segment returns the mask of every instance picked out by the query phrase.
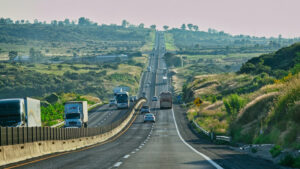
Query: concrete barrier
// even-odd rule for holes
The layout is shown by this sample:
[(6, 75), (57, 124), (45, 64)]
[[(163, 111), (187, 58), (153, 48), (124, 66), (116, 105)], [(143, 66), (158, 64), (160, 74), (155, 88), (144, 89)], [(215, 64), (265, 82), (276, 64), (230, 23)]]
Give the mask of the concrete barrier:
[(99, 135), (88, 137), (84, 137), (75, 139), (63, 140), (43, 141), (21, 144), (2, 146), (0, 146), (0, 166), (21, 161), (32, 158), (44, 155), (53, 153), (60, 152), (70, 151), (89, 146), (99, 143), (102, 143), (112, 138), (118, 134), (128, 126), (132, 122), (133, 122), (136, 111), (140, 109), (142, 105), (146, 100), (142, 98), (132, 109), (128, 116), (121, 124), (110, 131)]

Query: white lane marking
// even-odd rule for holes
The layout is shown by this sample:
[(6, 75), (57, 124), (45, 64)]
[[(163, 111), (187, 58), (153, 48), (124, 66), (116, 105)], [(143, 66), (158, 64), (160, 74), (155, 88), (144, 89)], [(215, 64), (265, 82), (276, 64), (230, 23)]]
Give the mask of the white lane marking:
[(172, 112), (173, 118), (175, 125), (175, 127), (179, 137), (183, 143), (196, 153), (201, 156), (205, 159), (216, 168), (219, 169), (224, 169), (216, 163), (214, 161), (204, 154), (198, 151), (186, 142), (182, 137), (178, 129), (177, 123), (176, 120), (173, 109), (172, 107)]
[(114, 164), (114, 167), (119, 167), (122, 163), (123, 162), (118, 162)]
[(122, 157), (126, 159), (130, 157), (130, 155), (125, 155), (126, 156)]

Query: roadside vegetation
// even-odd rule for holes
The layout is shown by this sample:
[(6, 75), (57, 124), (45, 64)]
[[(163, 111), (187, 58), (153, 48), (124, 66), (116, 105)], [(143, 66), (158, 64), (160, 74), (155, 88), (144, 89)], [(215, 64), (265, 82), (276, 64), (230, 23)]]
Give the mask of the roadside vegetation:
[(112, 89), (117, 86), (121, 85), (130, 86), (132, 95), (136, 93), (138, 89), (140, 77), (146, 61), (146, 58), (143, 56), (138, 58), (133, 58), (130, 61), (121, 63), (112, 63), (95, 65), (93, 64), (33, 64), (7, 63), (0, 63), (0, 98), (34, 96), (40, 97), (55, 92), (64, 92), (68, 93), (71, 92), (85, 95), (86, 94), (98, 97), (106, 101), (112, 94)]
[[(285, 148), (299, 149), (300, 129), (300, 78), (299, 59), (300, 53), (299, 42), (288, 47), (281, 49), (274, 53), (261, 55), (252, 59), (245, 63), (237, 73), (223, 73), (225, 66), (219, 66), (224, 69), (218, 69), (218, 66), (213, 67), (214, 72), (209, 72), (208, 69), (201, 70), (201, 68), (197, 67), (198, 63), (192, 64), (187, 64), (185, 67), (173, 68), (173, 82), (175, 91), (178, 95), (182, 95), (183, 101), (187, 103), (188, 109), (187, 116), (189, 120), (194, 120), (202, 127), (217, 134), (227, 135), (231, 136), (234, 142), (253, 144), (261, 144), (270, 143)], [(193, 106), (193, 102), (195, 97), (200, 97), (203, 101), (200, 107)], [(277, 156), (279, 148), (272, 150), (272, 155)], [(261, 70), (259, 71), (247, 71), (250, 64), (254, 65), (252, 70)], [(293, 157), (296, 164), (298, 157)], [(265, 67), (265, 69), (258, 69), (261, 67)], [(294, 164), (288, 166), (296, 166)], [(260, 62), (253, 62), (258, 60)]]
[(110, 25), (99, 25), (91, 21), (88, 18), (80, 17), (77, 22), (66, 19), (62, 21), (53, 20), (51, 23), (47, 23), (36, 20), (33, 24), (26, 21), (15, 21), (15, 22), (8, 18), (0, 18), (0, 60), (4, 60), (13, 59), (17, 56), (28, 56), (36, 62), (62, 61), (69, 60), (73, 58), (83, 57), (87, 57), (120, 53), (126, 53), (151, 50), (154, 40), (155, 30), (150, 28), (144, 28), (143, 24), (137, 25), (133, 25), (124, 19), (121, 25), (112, 24)]
[(55, 94), (57, 93), (52, 93), (52, 94), (39, 98), (41, 101), (41, 112), (42, 126), (51, 126), (63, 121), (64, 119), (64, 104), (68, 101), (86, 101), (88, 102), (88, 106), (90, 106), (97, 103), (102, 104), (100, 103), (104, 103), (97, 97), (86, 95), (81, 95), (73, 93), (63, 93)]

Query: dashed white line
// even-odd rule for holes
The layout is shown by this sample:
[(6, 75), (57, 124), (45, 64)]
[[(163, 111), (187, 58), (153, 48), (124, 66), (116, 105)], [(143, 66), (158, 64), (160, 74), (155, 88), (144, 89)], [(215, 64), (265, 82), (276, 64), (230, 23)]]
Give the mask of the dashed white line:
[(126, 156), (122, 157), (126, 159), (130, 157), (130, 155), (125, 155)]
[(119, 167), (122, 163), (123, 162), (118, 162), (114, 164), (114, 167)]

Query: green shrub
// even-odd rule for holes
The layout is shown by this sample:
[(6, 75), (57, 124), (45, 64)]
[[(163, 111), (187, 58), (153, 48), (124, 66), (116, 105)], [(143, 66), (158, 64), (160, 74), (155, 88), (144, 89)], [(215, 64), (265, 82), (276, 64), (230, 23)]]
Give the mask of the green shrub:
[(45, 107), (41, 107), (41, 117), (43, 125), (44, 126), (50, 126), (56, 123), (58, 119), (59, 120), (63, 120), (64, 110), (64, 105), (62, 104), (57, 103), (53, 104), (48, 105), (50, 106)]
[(257, 153), (258, 149), (257, 151), (257, 148), (251, 148), (251, 152), (253, 153)]
[(225, 99), (223, 99), (224, 105), (226, 109), (226, 111), (229, 115), (234, 116), (236, 116), (239, 111), (244, 107), (246, 103), (245, 100), (236, 94), (232, 94)]
[(295, 167), (299, 168), (300, 167), (299, 163), (300, 161), (300, 157), (296, 157), (296, 158), (291, 155), (292, 154), (288, 154), (282, 159), (281, 160), (279, 164), (285, 166), (291, 167)]
[(271, 154), (274, 159), (276, 157), (281, 153), (282, 149), (280, 145), (275, 145), (270, 151)]

